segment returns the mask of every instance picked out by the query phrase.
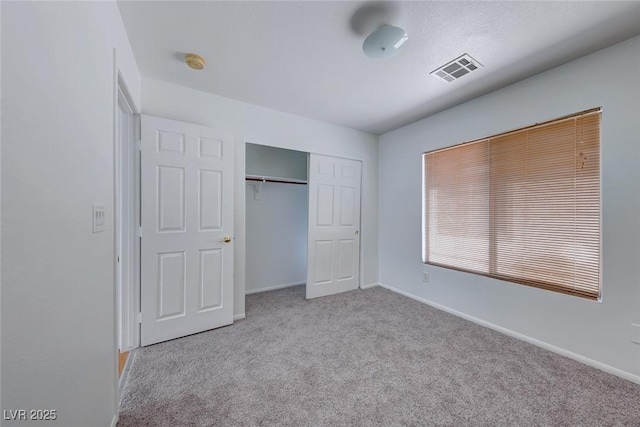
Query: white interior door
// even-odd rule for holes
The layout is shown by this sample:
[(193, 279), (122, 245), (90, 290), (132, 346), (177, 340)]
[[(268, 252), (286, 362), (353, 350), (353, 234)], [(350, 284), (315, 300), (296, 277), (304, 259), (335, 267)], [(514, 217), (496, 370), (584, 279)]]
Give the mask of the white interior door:
[(310, 154), (308, 185), (309, 189), (308, 256), (306, 295), (307, 299), (329, 295), (356, 289), (359, 285), (360, 220), (361, 162), (329, 156)]
[(142, 311), (141, 344), (147, 345), (180, 337), (233, 323), (233, 150), (232, 141), (205, 127), (149, 116), (142, 116), (141, 190), (142, 196)]

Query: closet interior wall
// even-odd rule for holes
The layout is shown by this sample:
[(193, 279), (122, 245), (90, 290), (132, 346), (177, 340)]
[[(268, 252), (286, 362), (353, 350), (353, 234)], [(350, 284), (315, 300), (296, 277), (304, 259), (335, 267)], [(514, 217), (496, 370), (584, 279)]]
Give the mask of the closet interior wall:
[(307, 266), (307, 234), (308, 206), (307, 171), (308, 153), (248, 143), (246, 143), (246, 281), (245, 289), (248, 294), (302, 284), (306, 282)]

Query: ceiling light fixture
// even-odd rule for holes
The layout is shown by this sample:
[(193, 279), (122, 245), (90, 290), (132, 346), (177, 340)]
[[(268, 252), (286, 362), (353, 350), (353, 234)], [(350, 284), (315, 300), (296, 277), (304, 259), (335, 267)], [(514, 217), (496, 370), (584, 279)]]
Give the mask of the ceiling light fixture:
[(368, 57), (377, 59), (390, 57), (396, 55), (405, 42), (408, 40), (408, 36), (405, 30), (396, 26), (385, 25), (372, 32), (365, 40), (363, 44), (363, 51)]
[(186, 54), (185, 55), (185, 60), (187, 65), (191, 68), (197, 70), (202, 70), (204, 67), (206, 63), (204, 59), (204, 58), (199, 55), (192, 53), (188, 53)]

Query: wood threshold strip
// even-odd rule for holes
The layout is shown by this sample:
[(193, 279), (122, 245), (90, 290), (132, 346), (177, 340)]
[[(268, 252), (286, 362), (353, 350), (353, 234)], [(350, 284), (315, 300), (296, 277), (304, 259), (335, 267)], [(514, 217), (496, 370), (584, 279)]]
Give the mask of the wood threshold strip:
[(119, 377), (121, 377), (128, 357), (129, 353), (130, 352), (126, 351), (122, 353), (118, 352), (118, 367)]

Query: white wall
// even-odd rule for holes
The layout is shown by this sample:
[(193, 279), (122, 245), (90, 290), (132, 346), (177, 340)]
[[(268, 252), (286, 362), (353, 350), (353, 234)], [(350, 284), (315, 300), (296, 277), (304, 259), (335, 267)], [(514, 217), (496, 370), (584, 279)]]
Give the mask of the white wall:
[[(121, 71), (136, 101), (140, 106), (140, 78), (116, 4), (112, 2), (68, 3), (2, 2), (2, 255), (2, 409), (57, 409), (58, 419), (54, 422), (6, 422), (2, 425), (110, 426), (116, 412), (116, 361), (113, 204), (114, 194), (114, 47)], [(92, 203), (105, 204), (108, 222), (107, 232), (92, 234)]]
[(278, 286), (305, 283), (307, 274), (307, 258), (308, 189), (306, 185), (275, 183), (263, 183), (256, 199), (255, 184), (246, 183), (246, 268), (245, 291), (249, 292)]
[[(623, 374), (640, 375), (640, 345), (631, 342), (631, 323), (640, 323), (640, 146), (638, 139), (640, 132), (640, 38), (635, 38), (533, 77), (384, 135), (380, 137), (379, 201), (380, 281), (408, 293), (620, 370)], [(603, 108), (601, 129), (603, 224), (602, 230), (603, 300), (598, 302), (421, 264), (421, 152), (494, 134), (598, 106)], [(422, 271), (430, 272), (430, 283), (422, 283)]]
[(234, 292), (234, 315), (244, 315), (245, 271), (245, 141), (295, 150), (353, 158), (363, 160), (361, 239), (361, 280), (364, 285), (378, 282), (378, 153), (377, 136), (344, 127), (329, 124), (245, 103), (152, 79), (143, 78), (142, 83), (143, 111), (148, 114), (204, 125), (230, 132), (234, 135), (236, 147), (235, 156), (236, 173), (235, 178), (235, 255), (234, 278), (236, 285)]

